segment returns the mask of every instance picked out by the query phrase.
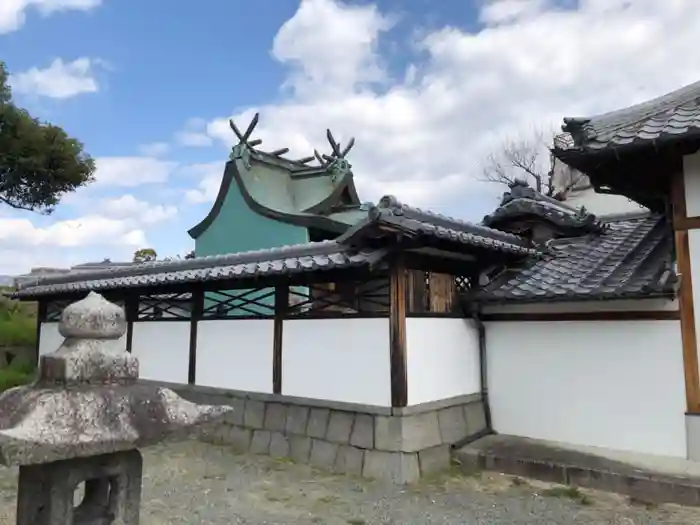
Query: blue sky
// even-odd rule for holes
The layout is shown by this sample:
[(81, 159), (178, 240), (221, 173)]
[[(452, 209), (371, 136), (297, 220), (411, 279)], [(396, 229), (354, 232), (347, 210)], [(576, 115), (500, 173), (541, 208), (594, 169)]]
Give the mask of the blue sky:
[(587, 0), (560, 2), (537, 0), (412, 1), (260, 0), (255, 2), (160, 0), (7, 0), (10, 7), (0, 13), (0, 57), (9, 67), (16, 102), (37, 116), (60, 125), (82, 141), (98, 162), (97, 183), (66, 198), (51, 217), (0, 209), (0, 273), (17, 273), (37, 265), (66, 265), (107, 257), (126, 260), (141, 245), (156, 247), (160, 255), (184, 253), (194, 245), (185, 232), (206, 214), (217, 188), (232, 137), (225, 120), (232, 115), (244, 125), (254, 109), (262, 112), (258, 134), (269, 148), (287, 146), (300, 157), (325, 144), (322, 133), (330, 126), (339, 137), (357, 136), (352, 161), (362, 199), (373, 200), (392, 192), (404, 201), (476, 221), (493, 208), (503, 188), (478, 182), (483, 160), (508, 137), (532, 135), (534, 129), (555, 130), (562, 117), (614, 109), (697, 80), (700, 68), (685, 50), (700, 41), (700, 2), (637, 0), (630, 6), (621, 0)]

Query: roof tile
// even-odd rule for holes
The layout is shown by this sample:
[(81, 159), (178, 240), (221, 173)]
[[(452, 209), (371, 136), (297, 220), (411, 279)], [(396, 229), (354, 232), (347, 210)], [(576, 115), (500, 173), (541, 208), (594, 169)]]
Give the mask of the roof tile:
[(671, 230), (663, 216), (649, 214), (645, 216), (609, 222), (601, 233), (550, 241), (549, 246), (551, 253), (538, 260), (531, 260), (525, 268), (507, 270), (474, 295), (478, 301), (503, 303), (516, 302), (539, 302), (543, 300), (572, 300), (630, 298), (635, 296), (673, 293), (675, 281), (674, 274), (670, 273), (672, 248)]
[(700, 136), (700, 81), (660, 97), (620, 110), (588, 118), (566, 118), (564, 126), (565, 133), (555, 138), (555, 150), (565, 151), (573, 149), (597, 151), (609, 148), (633, 145), (643, 145), (656, 141), (682, 138), (686, 136)]

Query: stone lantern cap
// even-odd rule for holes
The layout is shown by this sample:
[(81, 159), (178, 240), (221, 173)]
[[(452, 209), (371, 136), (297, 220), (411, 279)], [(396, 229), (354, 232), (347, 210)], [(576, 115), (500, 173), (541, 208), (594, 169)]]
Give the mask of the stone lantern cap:
[(120, 340), (127, 330), (124, 310), (92, 291), (86, 298), (65, 308), (59, 326), (59, 331), (66, 339), (55, 352), (41, 357), (37, 379), (30, 385), (10, 389), (0, 396), (0, 462), (9, 465), (30, 465), (130, 450), (154, 444), (167, 439), (188, 437), (195, 427), (216, 423), (232, 407), (199, 405), (186, 401), (170, 389), (138, 383), (139, 369), (138, 359), (124, 350)]

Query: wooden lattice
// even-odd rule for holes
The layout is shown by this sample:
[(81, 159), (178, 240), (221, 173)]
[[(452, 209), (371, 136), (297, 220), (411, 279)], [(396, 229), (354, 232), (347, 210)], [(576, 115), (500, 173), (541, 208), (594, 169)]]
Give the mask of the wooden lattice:
[(360, 282), (345, 282), (317, 284), (302, 288), (291, 288), (289, 305), (286, 316), (319, 316), (339, 314), (344, 315), (380, 314), (389, 312), (389, 285), (387, 279), (377, 279), (372, 281)]
[(224, 291), (207, 292), (205, 295), (202, 319), (216, 319), (236, 317), (274, 317), (275, 309), (274, 299), (275, 293), (274, 288)]
[(141, 321), (166, 320), (168, 319), (177, 320), (187, 320), (191, 318), (192, 304), (191, 294), (179, 293), (181, 294), (161, 294), (154, 296), (143, 296), (139, 298), (136, 320)]

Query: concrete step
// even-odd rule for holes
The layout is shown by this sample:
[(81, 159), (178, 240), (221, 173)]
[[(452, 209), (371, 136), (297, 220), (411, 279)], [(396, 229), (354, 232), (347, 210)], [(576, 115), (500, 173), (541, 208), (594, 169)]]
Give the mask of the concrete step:
[(649, 503), (673, 503), (690, 506), (700, 506), (700, 463), (678, 458), (627, 453), (594, 447), (578, 447), (560, 443), (505, 435), (487, 436), (453, 452), (454, 458), (462, 470), (469, 473), (479, 470), (488, 470), (560, 484), (607, 491), (622, 494)]

